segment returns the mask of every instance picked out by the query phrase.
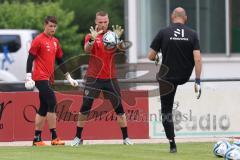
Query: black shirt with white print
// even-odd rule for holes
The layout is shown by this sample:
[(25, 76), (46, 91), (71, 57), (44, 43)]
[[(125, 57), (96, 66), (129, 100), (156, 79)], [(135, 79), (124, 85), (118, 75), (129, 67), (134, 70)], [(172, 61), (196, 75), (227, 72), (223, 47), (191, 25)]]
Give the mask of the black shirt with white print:
[[(193, 50), (200, 50), (200, 47), (198, 37), (196, 32), (185, 25), (179, 23), (175, 23), (170, 26), (164, 29), (160, 30), (152, 42), (150, 46), (150, 48), (151, 48), (157, 52), (161, 52), (162, 54), (162, 64), (166, 66), (169, 70), (168, 72), (162, 79), (177, 83), (182, 84), (188, 81), (192, 73), (194, 65)], [(161, 66), (160, 69), (161, 71)]]

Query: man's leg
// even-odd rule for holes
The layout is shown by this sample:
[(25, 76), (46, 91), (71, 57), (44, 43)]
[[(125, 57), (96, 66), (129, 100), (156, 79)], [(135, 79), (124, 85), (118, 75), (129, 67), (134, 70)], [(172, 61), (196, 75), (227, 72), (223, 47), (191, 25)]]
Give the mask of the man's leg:
[(57, 119), (56, 114), (56, 107), (57, 103), (55, 94), (53, 90), (52, 89), (48, 83), (45, 94), (47, 99), (48, 108), (47, 117), (48, 126), (51, 134), (52, 142), (51, 140), (51, 145), (65, 145), (65, 142), (61, 140), (60, 139), (57, 134), (56, 127), (56, 121), (57, 123), (56, 117)]
[(40, 104), (40, 108), (39, 108), (38, 112), (35, 117), (35, 130), (38, 131), (42, 131), (45, 123), (47, 111), (47, 105), (43, 99), (41, 94), (43, 93), (39, 93)]
[(47, 120), (49, 129), (51, 133), (52, 140), (56, 139), (57, 138), (56, 127), (56, 113), (48, 112), (47, 115)]
[(71, 144), (71, 146), (78, 146), (83, 143), (82, 137), (82, 133), (84, 126), (86, 122), (91, 109), (93, 103), (95, 98), (99, 96), (100, 92), (98, 84), (95, 79), (90, 79), (92, 78), (88, 79), (87, 80), (85, 89), (84, 87), (83, 98), (83, 102), (81, 107), (80, 110), (77, 123), (76, 131), (76, 135), (74, 139)]
[(167, 138), (168, 138), (170, 145), (170, 152), (173, 153), (177, 152), (175, 141), (174, 125), (173, 120), (172, 112), (173, 108), (174, 99), (177, 87), (177, 85), (174, 85), (174, 87), (173, 91), (168, 94), (164, 95), (161, 96), (161, 106), (162, 118), (162, 122), (165, 132)]
[(49, 112), (47, 114), (47, 119), (48, 125), (51, 135), (52, 140), (51, 144), (54, 145), (65, 145), (65, 142), (62, 141), (58, 138), (56, 128), (56, 117), (57, 119), (56, 114), (57, 113)]
[(127, 121), (125, 113), (119, 113), (118, 110), (115, 110), (115, 111), (117, 114), (117, 122), (121, 129), (123, 141), (123, 144), (128, 145), (133, 145), (133, 144), (130, 140), (128, 136), (128, 132)]
[[(54, 145), (64, 145), (65, 143), (58, 138), (56, 131), (56, 114), (55, 112), (56, 102), (57, 104), (56, 99), (54, 92), (51, 88), (49, 84), (49, 81), (43, 80), (45, 81), (41, 81), (37, 82), (39, 83), (38, 87), (39, 91), (41, 94), (41, 100), (42, 100), (44, 105), (47, 106), (47, 110), (44, 110), (44, 114), (45, 114), (48, 124), (52, 136), (52, 140), (51, 144)], [(40, 109), (39, 114), (43, 112)]]
[[(117, 116), (117, 121), (118, 125), (122, 128), (127, 127), (127, 122), (125, 112), (124, 114), (120, 115), (122, 114), (118, 115)], [(125, 138), (127, 138), (126, 136)]]
[[(49, 108), (48, 106), (47, 119), (48, 125), (51, 135), (52, 141), (57, 140), (58, 138), (56, 130), (56, 117), (57, 119), (55, 111), (56, 109), (56, 104), (57, 104), (55, 95), (53, 90), (49, 87), (47, 93), (48, 100), (47, 101)], [(53, 144), (58, 144), (56, 143), (55, 143)], [(60, 144), (63, 145), (63, 143)]]
[(123, 140), (123, 144), (128, 145), (133, 145), (133, 144), (128, 137), (128, 131), (127, 122), (126, 115), (124, 114), (122, 115), (118, 115), (117, 117), (117, 121), (121, 129)]
[(85, 124), (87, 120), (88, 115), (92, 105), (93, 101), (93, 99), (90, 99), (86, 97), (84, 97), (83, 100), (83, 104), (80, 110), (77, 123), (76, 131), (76, 135), (74, 139), (71, 144), (71, 146), (78, 146), (82, 144), (83, 143), (82, 136), (82, 132)]
[(79, 137), (77, 138), (82, 139), (82, 133), (84, 126), (87, 121), (87, 117), (88, 115), (87, 114), (83, 114), (80, 112), (78, 117), (77, 126), (76, 137)]
[(42, 146), (47, 145), (42, 141), (41, 134), (45, 123), (47, 111), (48, 106), (44, 98), (44, 97), (43, 93), (44, 94), (42, 90), (44, 87), (44, 83), (41, 81), (36, 81), (36, 87), (37, 87), (39, 91), (39, 95), (40, 105), (38, 112), (35, 117), (35, 135), (33, 141), (33, 145), (36, 146)]
[(117, 80), (113, 79), (114, 80), (111, 80), (109, 84), (105, 85), (104, 88), (107, 92), (103, 92), (105, 98), (109, 99), (117, 115), (117, 122), (119, 125), (121, 129), (123, 141), (123, 144), (128, 145), (133, 145), (133, 144), (128, 137), (128, 133), (127, 122), (126, 116), (121, 102), (121, 97), (120, 88), (118, 84)]
[(45, 123), (46, 117), (47, 116), (42, 116), (37, 113), (35, 117), (35, 130), (37, 130), (42, 131)]
[(47, 116), (42, 116), (37, 113), (35, 117), (35, 133), (33, 141), (33, 146), (45, 146), (46, 144), (42, 141), (41, 134), (45, 123), (46, 117)]

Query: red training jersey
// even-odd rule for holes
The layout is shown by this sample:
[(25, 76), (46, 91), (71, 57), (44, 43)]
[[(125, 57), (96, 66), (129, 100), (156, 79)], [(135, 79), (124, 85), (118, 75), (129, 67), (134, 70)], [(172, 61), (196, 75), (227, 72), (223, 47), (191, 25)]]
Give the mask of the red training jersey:
[(35, 38), (32, 42), (31, 47), (29, 51), (29, 53), (35, 56), (34, 62), (33, 73), (33, 80), (49, 80), (53, 82), (54, 78), (54, 70), (55, 58), (62, 58), (63, 54), (63, 53), (58, 40), (57, 38), (50, 36), (46, 35), (44, 32), (35, 37)]
[[(104, 45), (102, 41), (102, 38), (104, 34), (101, 34), (97, 36), (94, 42), (93, 47), (90, 54), (91, 54), (89, 61), (89, 63), (86, 75), (88, 77), (90, 77), (102, 79), (111, 79), (116, 78), (116, 74), (115, 63), (114, 57), (115, 49), (111, 50), (107, 50)], [(91, 37), (90, 38), (90, 34), (87, 34), (85, 38), (85, 43), (86, 45), (89, 41)]]

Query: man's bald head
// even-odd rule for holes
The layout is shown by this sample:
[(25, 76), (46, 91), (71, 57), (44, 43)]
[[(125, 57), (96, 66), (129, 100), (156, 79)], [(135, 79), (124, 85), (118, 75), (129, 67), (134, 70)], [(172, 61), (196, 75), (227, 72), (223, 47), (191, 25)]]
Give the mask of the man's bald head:
[(171, 19), (173, 23), (180, 23), (185, 24), (186, 20), (187, 22), (187, 17), (186, 12), (182, 7), (178, 7), (174, 9), (171, 16)]

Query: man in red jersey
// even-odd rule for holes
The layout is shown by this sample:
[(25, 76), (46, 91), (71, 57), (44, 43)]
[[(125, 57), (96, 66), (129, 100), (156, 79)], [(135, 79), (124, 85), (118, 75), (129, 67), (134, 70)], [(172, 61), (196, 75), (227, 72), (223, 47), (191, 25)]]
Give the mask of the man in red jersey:
[[(70, 75), (67, 71), (62, 59), (63, 53), (59, 43), (58, 39), (54, 37), (55, 32), (57, 27), (57, 21), (56, 17), (52, 16), (47, 16), (44, 21), (44, 31), (35, 38), (32, 43), (29, 52), (27, 63), (27, 72), (25, 86), (27, 90), (33, 89), (35, 84), (39, 91), (40, 107), (36, 115), (35, 120), (35, 135), (33, 141), (33, 146), (43, 146), (47, 145), (42, 141), (41, 135), (46, 119), (48, 122), (48, 124), (52, 137), (51, 145), (64, 145), (65, 143), (58, 138), (56, 131), (56, 112), (55, 114), (56, 98), (54, 92), (50, 86), (50, 84), (54, 79), (54, 68), (55, 60), (56, 58), (61, 70), (65, 73), (65, 78), (69, 81), (72, 86), (79, 86), (76, 80), (72, 79)], [(32, 69), (33, 61), (34, 63), (33, 71)]]
[[(128, 137), (127, 124), (126, 115), (125, 115), (121, 101), (120, 89), (116, 79), (116, 73), (115, 69), (114, 54), (117, 48), (109, 50), (105, 47), (102, 41), (103, 36), (108, 30), (109, 18), (107, 13), (103, 11), (100, 11), (96, 13), (95, 25), (96, 25), (94, 30), (92, 26), (90, 29), (90, 33), (85, 37), (85, 41), (84, 48), (85, 52), (89, 53), (90, 55), (89, 63), (86, 75), (86, 85), (84, 89), (83, 102), (79, 115), (77, 125), (76, 137), (74, 139), (71, 144), (73, 146), (78, 146), (83, 143), (82, 136), (82, 132), (83, 128), (91, 109), (94, 99), (99, 96), (99, 95), (102, 90), (105, 98), (109, 99), (117, 115), (117, 122), (121, 128), (123, 140), (123, 144), (127, 145), (131, 145), (133, 144)], [(120, 38), (124, 30), (117, 26), (112, 28), (119, 38)]]

